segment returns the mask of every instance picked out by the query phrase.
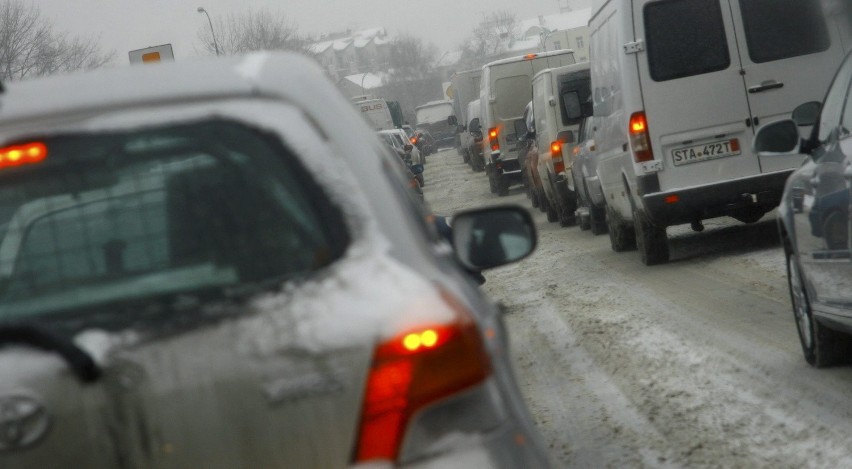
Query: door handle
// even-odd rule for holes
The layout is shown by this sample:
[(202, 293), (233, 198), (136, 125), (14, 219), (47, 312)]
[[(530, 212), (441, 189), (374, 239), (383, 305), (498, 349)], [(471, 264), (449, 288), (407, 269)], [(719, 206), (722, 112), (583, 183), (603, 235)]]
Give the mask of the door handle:
[(780, 82), (776, 82), (775, 80), (769, 80), (763, 82), (759, 85), (748, 88), (748, 92), (752, 94), (770, 90), (782, 88), (784, 84)]

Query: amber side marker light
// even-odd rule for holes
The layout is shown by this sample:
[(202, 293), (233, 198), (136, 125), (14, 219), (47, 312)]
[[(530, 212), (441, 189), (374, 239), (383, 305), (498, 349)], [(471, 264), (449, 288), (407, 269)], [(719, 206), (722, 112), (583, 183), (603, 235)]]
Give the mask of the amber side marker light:
[(38, 163), (44, 160), (47, 156), (47, 146), (40, 142), (30, 143), (0, 148), (0, 169), (7, 167), (12, 167), (21, 165)]

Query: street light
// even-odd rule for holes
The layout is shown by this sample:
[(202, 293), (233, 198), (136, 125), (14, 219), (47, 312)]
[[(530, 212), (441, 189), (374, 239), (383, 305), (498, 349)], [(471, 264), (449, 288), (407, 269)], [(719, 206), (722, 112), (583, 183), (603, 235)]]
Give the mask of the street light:
[(208, 12), (202, 7), (197, 7), (197, 11), (206, 15), (210, 26), (211, 32), (213, 39), (214, 46), (217, 58), (220, 54), (214, 30), (210, 16)]

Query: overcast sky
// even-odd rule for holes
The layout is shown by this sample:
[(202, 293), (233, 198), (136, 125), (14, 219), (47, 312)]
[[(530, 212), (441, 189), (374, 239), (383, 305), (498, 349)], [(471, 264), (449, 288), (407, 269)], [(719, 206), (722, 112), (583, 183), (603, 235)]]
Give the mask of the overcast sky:
[[(204, 6), (214, 20), (248, 9), (268, 8), (282, 13), (295, 22), (303, 33), (333, 32), (350, 28), (354, 30), (385, 26), (390, 34), (411, 33), (437, 45), (443, 51), (452, 49), (464, 39), (487, 12), (503, 9), (516, 13), (520, 19), (558, 13), (560, 0), (292, 0), (31, 0), (50, 19), (58, 30), (85, 37), (97, 38), (106, 50), (115, 50), (118, 63), (127, 62), (127, 51), (171, 42), (177, 58), (198, 55), (201, 51), (198, 35), (199, 28), (208, 27), (206, 17), (197, 12), (197, 7)], [(588, 7), (588, 0), (568, 0), (573, 8)]]

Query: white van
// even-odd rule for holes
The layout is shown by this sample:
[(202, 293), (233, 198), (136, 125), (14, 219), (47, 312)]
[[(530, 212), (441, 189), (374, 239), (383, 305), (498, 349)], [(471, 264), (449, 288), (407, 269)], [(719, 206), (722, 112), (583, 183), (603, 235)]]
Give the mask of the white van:
[(385, 130), (394, 129), (393, 119), (387, 102), (383, 99), (378, 98), (359, 101), (353, 104), (361, 111), (363, 117), (367, 120), (368, 124), (375, 130)]
[[(554, 212), (561, 226), (573, 226), (576, 222), (577, 194), (572, 173), (571, 157), (581, 120), (592, 114), (590, 75), (590, 66), (588, 62), (580, 63), (541, 71), (534, 78), (532, 82), (533, 95), (532, 104), (535, 123), (535, 146), (539, 155), (536, 162), (536, 167), (547, 202), (547, 210)], [(548, 219), (553, 219), (553, 214), (548, 212)]]
[(728, 215), (746, 223), (755, 222), (779, 203), (784, 183), (794, 167), (802, 164), (799, 157), (761, 159), (750, 151), (756, 126), (786, 117), (798, 103), (821, 99), (844, 54), (837, 27), (828, 24), (819, 0), (595, 0), (590, 25), (590, 58), (596, 128), (595, 141), (599, 155), (598, 172), (607, 206), (607, 222), (613, 250), (621, 251), (638, 247), (645, 265), (668, 262), (667, 226), (690, 223), (695, 231), (703, 230), (702, 220)]
[(486, 156), (486, 172), (489, 176), (491, 185), (499, 195), (506, 195), (511, 184), (521, 183), (521, 169), (518, 161), (519, 139), (526, 131), (523, 115), (525, 107), (532, 99), (532, 78), (542, 70), (575, 63), (573, 51), (568, 49), (537, 54), (533, 53), (522, 56), (499, 60), (483, 66), (480, 90), (480, 97), (482, 112), (481, 118), (482, 128), (486, 129), (488, 141), (484, 152)]

